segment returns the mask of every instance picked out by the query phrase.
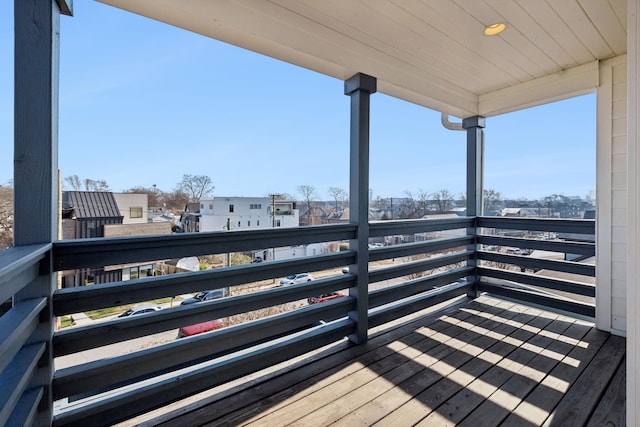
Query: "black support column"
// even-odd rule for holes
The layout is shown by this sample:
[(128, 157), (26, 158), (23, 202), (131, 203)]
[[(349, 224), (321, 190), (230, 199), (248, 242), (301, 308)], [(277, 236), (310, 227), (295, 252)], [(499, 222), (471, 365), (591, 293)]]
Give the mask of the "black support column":
[[(483, 215), (483, 179), (484, 147), (484, 135), (483, 130), (485, 126), (486, 119), (481, 116), (474, 116), (463, 120), (462, 127), (467, 131), (467, 172), (466, 215), (470, 217), (476, 217)], [(474, 283), (474, 289), (469, 296), (474, 297), (478, 297), (477, 286), (479, 278), (475, 273), (467, 278)], [(472, 260), (468, 261), (468, 266), (477, 267), (478, 261), (476, 256)], [(467, 230), (467, 233), (476, 236), (479, 228), (475, 227)], [(475, 252), (478, 248), (478, 244), (473, 244), (468, 248)]]
[(369, 227), (368, 218), (369, 194), (369, 132), (370, 110), (370, 95), (376, 92), (377, 80), (373, 77), (359, 73), (345, 81), (345, 94), (351, 97), (350, 154), (350, 185), (349, 189), (350, 199), (350, 223), (354, 223), (358, 226), (356, 239), (350, 242), (349, 249), (357, 252), (357, 263), (350, 267), (350, 272), (357, 274), (356, 286), (349, 289), (349, 295), (356, 298), (356, 309), (348, 314), (357, 324), (357, 330), (355, 334), (349, 337), (353, 343), (365, 343), (368, 336), (368, 249)]

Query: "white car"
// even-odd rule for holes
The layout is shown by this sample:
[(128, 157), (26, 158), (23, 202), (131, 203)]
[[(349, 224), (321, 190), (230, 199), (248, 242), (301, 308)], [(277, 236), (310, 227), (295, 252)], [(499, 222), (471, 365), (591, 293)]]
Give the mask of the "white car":
[(301, 273), (297, 274), (288, 276), (280, 281), (280, 286), (285, 286), (308, 282), (313, 280), (313, 276), (311, 274), (307, 273)]
[(161, 307), (157, 305), (141, 305), (139, 306), (135, 306), (126, 310), (126, 311), (117, 316), (118, 318), (122, 317), (126, 317), (143, 314), (149, 313), (161, 310)]

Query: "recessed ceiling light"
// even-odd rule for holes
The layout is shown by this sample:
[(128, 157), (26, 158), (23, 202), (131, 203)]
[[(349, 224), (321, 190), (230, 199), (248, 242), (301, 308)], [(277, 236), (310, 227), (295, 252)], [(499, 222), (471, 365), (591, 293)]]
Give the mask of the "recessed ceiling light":
[(487, 36), (491, 36), (496, 35), (500, 33), (506, 29), (506, 24), (502, 23), (496, 23), (485, 27), (484, 31), (484, 35)]

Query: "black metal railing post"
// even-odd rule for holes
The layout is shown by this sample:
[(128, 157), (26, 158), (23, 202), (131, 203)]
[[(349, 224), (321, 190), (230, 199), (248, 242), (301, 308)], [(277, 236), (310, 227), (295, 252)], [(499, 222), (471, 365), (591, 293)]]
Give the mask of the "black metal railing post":
[[(475, 218), (483, 214), (483, 170), (484, 136), (483, 130), (486, 121), (484, 117), (480, 116), (473, 116), (463, 120), (461, 127), (467, 131), (467, 177), (466, 186), (467, 190), (466, 195), (466, 215)], [(474, 267), (474, 275), (467, 278), (473, 283), (473, 289), (469, 294), (470, 297), (478, 297), (478, 288), (479, 276), (477, 275), (478, 259), (474, 254), (474, 258), (468, 261), (466, 265)], [(467, 233), (477, 237), (478, 232), (478, 228), (474, 223), (474, 227), (467, 229)], [(467, 248), (477, 253), (478, 247), (477, 241)]]
[(350, 240), (349, 249), (357, 252), (357, 263), (351, 266), (351, 272), (357, 274), (356, 286), (349, 288), (349, 295), (356, 298), (356, 309), (349, 314), (352, 319), (356, 321), (357, 327), (356, 333), (349, 337), (352, 342), (359, 343), (366, 342), (368, 335), (368, 247), (369, 229), (368, 218), (369, 196), (369, 132), (370, 110), (370, 95), (376, 92), (377, 78), (359, 73), (345, 81), (345, 94), (351, 97), (350, 154), (350, 222), (357, 224), (356, 240)]

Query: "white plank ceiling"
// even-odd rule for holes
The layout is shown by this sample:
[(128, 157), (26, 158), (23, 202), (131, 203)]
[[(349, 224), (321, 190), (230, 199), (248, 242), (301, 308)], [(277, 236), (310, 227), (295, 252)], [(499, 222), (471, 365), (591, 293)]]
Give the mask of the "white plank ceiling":
[[(595, 90), (598, 83), (598, 61), (626, 54), (626, 0), (200, 0), (100, 0), (105, 3), (344, 80), (360, 71), (378, 78), (378, 91), (459, 117), (481, 114), (489, 116)], [(485, 26), (500, 22), (508, 26), (502, 34), (490, 37), (482, 35)]]

